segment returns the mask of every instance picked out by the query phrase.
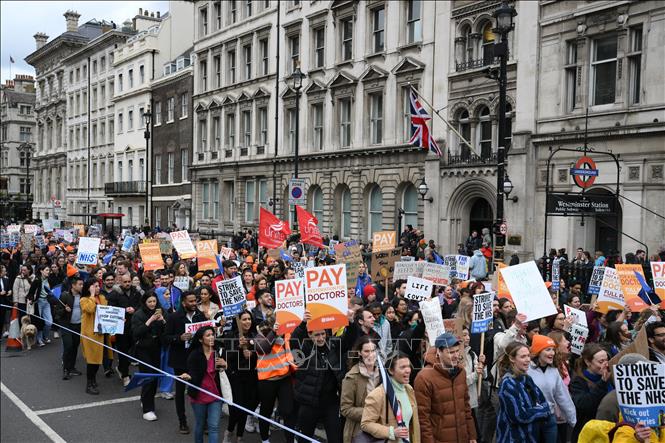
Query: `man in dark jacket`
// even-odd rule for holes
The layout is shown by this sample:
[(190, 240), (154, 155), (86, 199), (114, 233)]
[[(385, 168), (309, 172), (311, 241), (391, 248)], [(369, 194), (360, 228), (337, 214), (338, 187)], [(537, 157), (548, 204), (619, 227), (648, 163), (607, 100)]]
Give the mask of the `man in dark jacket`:
[(319, 420), (323, 421), (328, 443), (341, 443), (341, 422), (339, 416), (340, 389), (341, 381), (344, 376), (341, 353), (341, 340), (336, 337), (329, 337), (327, 330), (318, 330), (307, 333), (307, 321), (311, 319), (311, 314), (307, 311), (303, 321), (294, 331), (291, 337), (291, 348), (296, 356), (295, 361), (299, 368), (295, 375), (296, 381), (294, 389), (296, 401), (299, 405), (298, 414), (298, 427), (301, 433), (309, 437), (313, 437), (316, 425)]
[[(196, 295), (192, 292), (184, 292), (181, 298), (181, 308), (172, 313), (168, 316), (164, 333), (162, 336), (162, 344), (169, 347), (169, 357), (168, 364), (174, 370), (174, 374), (177, 376), (187, 372), (187, 360), (190, 350), (190, 344), (193, 334), (185, 332), (185, 325), (191, 323), (196, 323), (206, 321), (205, 316), (197, 308)], [(185, 411), (185, 385), (177, 381), (175, 399), (176, 411), (180, 422), (179, 431), (182, 435), (189, 433)]]
[[(355, 321), (347, 326), (342, 337), (341, 346), (342, 355), (348, 355), (348, 353), (353, 347), (357, 340), (364, 335), (368, 335), (375, 343), (378, 347), (380, 341), (380, 337), (377, 332), (373, 329), (375, 320), (374, 316), (369, 308), (366, 307), (356, 313), (355, 317)], [(346, 361), (341, 363), (345, 365)]]
[[(108, 305), (123, 308), (125, 309), (125, 321), (123, 334), (116, 335), (115, 348), (126, 355), (130, 352), (132, 345), (131, 319), (134, 313), (141, 305), (141, 295), (131, 284), (132, 278), (130, 274), (126, 273), (120, 277), (120, 286), (109, 293), (108, 300)], [(130, 382), (129, 372), (129, 366), (130, 362), (128, 357), (118, 353), (118, 371), (125, 387)]]
[(81, 323), (81, 316), (80, 299), (83, 286), (83, 280), (77, 276), (70, 277), (70, 291), (62, 293), (58, 303), (54, 303), (54, 316), (58, 323), (68, 329), (62, 329), (61, 335), (63, 346), (63, 380), (70, 380), (72, 375), (82, 375), (75, 367), (77, 356), (78, 349), (80, 342), (80, 336), (76, 333), (80, 333)]

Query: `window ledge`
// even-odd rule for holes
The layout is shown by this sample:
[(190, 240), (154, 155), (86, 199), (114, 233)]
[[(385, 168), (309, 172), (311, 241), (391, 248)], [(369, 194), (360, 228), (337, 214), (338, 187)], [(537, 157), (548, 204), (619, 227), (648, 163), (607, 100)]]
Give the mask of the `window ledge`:
[(314, 68), (309, 71), (308, 74), (321, 73), (325, 72), (325, 68), (323, 67), (316, 67), (318, 68)]
[(366, 59), (370, 60), (377, 59), (384, 59), (385, 61), (386, 55), (385, 49), (384, 51), (374, 53), (366, 55)]
[(420, 40), (415, 42), (409, 43), (402, 45), (397, 48), (398, 52), (401, 52), (407, 50), (413, 49), (417, 49), (420, 51), (422, 48), (423, 43), (422, 40)]
[(347, 67), (352, 68), (353, 66), (353, 60), (351, 59), (348, 60), (340, 61), (336, 63), (336, 67), (338, 68)]

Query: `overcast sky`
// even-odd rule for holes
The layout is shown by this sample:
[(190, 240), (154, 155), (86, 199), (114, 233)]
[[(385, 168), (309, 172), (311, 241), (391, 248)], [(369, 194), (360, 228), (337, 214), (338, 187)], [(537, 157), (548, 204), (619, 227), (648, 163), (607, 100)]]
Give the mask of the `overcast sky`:
[(168, 11), (168, 1), (33, 1), (1, 0), (0, 5), (0, 27), (1, 83), (10, 78), (10, 56), (16, 61), (11, 67), (12, 77), (18, 74), (29, 74), (34, 76), (34, 69), (24, 61), (24, 58), (35, 50), (35, 43), (33, 35), (38, 32), (45, 32), (49, 37), (49, 42), (67, 30), (63, 13), (69, 9), (73, 9), (80, 14), (79, 25), (93, 19), (112, 21), (119, 25), (127, 19), (135, 16), (138, 12), (139, 7), (153, 11), (159, 10), (163, 14)]

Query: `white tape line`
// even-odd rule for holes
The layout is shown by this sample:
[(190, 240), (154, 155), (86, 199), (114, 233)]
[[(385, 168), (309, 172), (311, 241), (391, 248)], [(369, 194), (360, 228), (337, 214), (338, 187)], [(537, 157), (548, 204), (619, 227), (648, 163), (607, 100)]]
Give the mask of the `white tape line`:
[(48, 425), (32, 410), (10, 390), (6, 387), (4, 383), (0, 382), (1, 391), (23, 412), (26, 417), (54, 443), (66, 443), (66, 441), (61, 437)]
[(89, 408), (109, 405), (130, 402), (140, 400), (141, 396), (134, 396), (130, 397), (127, 397), (103, 401), (67, 406), (36, 411), (35, 412), (36, 415), (41, 415), (57, 413)]

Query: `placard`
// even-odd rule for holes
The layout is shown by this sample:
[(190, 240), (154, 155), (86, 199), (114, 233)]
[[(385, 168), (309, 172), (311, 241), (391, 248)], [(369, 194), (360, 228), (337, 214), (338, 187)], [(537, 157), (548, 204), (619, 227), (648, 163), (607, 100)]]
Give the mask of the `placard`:
[(215, 327), (215, 322), (212, 320), (208, 320), (206, 321), (191, 323), (185, 323), (185, 333), (195, 334), (198, 330), (204, 327), (209, 326)]
[(604, 275), (605, 267), (603, 266), (594, 266), (590, 279), (587, 291), (589, 295), (598, 295), (601, 287)]
[(140, 254), (143, 265), (143, 269), (146, 271), (150, 271), (159, 270), (164, 268), (164, 262), (161, 255), (160, 251), (160, 247), (158, 243), (140, 243), (139, 248)]
[(568, 305), (564, 305), (564, 311), (565, 317), (569, 317), (573, 319), (573, 323), (581, 325), (585, 327), (589, 327), (588, 326), (586, 315), (584, 311), (574, 308)]
[(305, 283), (306, 305), (312, 317), (307, 326), (309, 331), (327, 329), (334, 329), (348, 325), (347, 311), (348, 307), (348, 293), (346, 277), (346, 268), (344, 264), (310, 268), (305, 269)]
[(223, 246), (222, 245), (220, 253), (225, 260), (226, 260), (230, 259), (232, 252), (233, 254), (233, 249), (229, 247)]
[(662, 426), (665, 419), (665, 365), (653, 362), (639, 362), (634, 364), (613, 366), (614, 382), (617, 394), (617, 399), (623, 420), (632, 424), (643, 422), (647, 427), (656, 428)]
[(34, 246), (34, 235), (32, 234), (21, 234), (20, 236), (22, 248), (22, 252), (27, 253), (33, 252), (32, 251)]
[(471, 333), (474, 334), (485, 332), (489, 329), (490, 322), (493, 320), (493, 312), (492, 305), (495, 293), (482, 293), (473, 295), (473, 307), (472, 314)]
[(554, 258), (553, 263), (552, 261), (551, 289), (557, 292), (560, 290), (560, 258)]
[(597, 297), (598, 311), (602, 313), (607, 313), (610, 309), (620, 310), (624, 309), (625, 304), (619, 278), (617, 272), (614, 268), (605, 267), (604, 274), (600, 289)]
[(192, 258), (196, 256), (196, 251), (193, 244), (189, 234), (187, 230), (179, 231), (170, 233), (173, 246), (177, 251), (179, 256), (183, 259)]
[(124, 333), (125, 315), (125, 308), (98, 304), (96, 307), (94, 325), (94, 331), (99, 334), (120, 335)]
[(371, 264), (371, 276), (373, 281), (384, 280), (393, 276), (394, 268), (395, 263), (399, 261), (401, 255), (401, 251), (398, 247), (389, 251), (373, 252)]
[(38, 232), (39, 228), (39, 226), (34, 224), (25, 224), (24, 227), (24, 233), (29, 234), (34, 234)]
[(173, 244), (171, 240), (170, 235), (169, 237), (165, 237), (159, 238), (159, 246), (160, 254), (167, 255), (171, 255), (173, 252)]
[(208, 270), (214, 270), (218, 269), (216, 257), (218, 248), (217, 239), (213, 239), (211, 240), (201, 240), (196, 243), (197, 255), (197, 263), (199, 271)]
[(134, 243), (135, 240), (133, 236), (126, 236), (123, 241), (123, 242), (121, 250), (126, 252), (130, 252), (132, 250)]
[(421, 312), (426, 329), (430, 346), (434, 346), (437, 337), (445, 332), (445, 330), (442, 315), (441, 307), (437, 298), (433, 298), (429, 300), (421, 301), (419, 304)]
[(39, 235), (35, 235), (35, 242), (38, 248), (42, 249), (46, 247), (46, 241), (44, 235), (38, 234)]
[(414, 300), (419, 302), (431, 298), (433, 283), (430, 281), (419, 277), (409, 276), (407, 279), (406, 289), (404, 297), (410, 300)]
[(100, 241), (100, 238), (84, 237), (80, 237), (79, 242), (76, 260), (76, 264), (91, 265), (96, 265), (98, 261), (98, 257)]
[(651, 267), (654, 290), (661, 300), (661, 308), (665, 308), (665, 262), (651, 262)]
[(60, 227), (60, 220), (50, 219), (42, 219), (43, 229), (45, 233), (52, 232), (56, 229)]
[(359, 243), (355, 240), (337, 244), (335, 246), (336, 264), (346, 264), (347, 287), (351, 288), (355, 288), (356, 284), (360, 265), (363, 261)]
[(276, 320), (279, 325), (277, 333), (280, 335), (293, 332), (303, 320), (305, 311), (305, 285), (304, 280), (298, 278), (291, 280), (281, 280), (275, 282), (276, 314)]
[(20, 233), (20, 225), (16, 224), (9, 224), (11, 225), (7, 225), (6, 229), (8, 233)]
[(422, 274), (422, 278), (432, 281), (435, 285), (442, 286), (448, 285), (450, 282), (450, 269), (448, 266), (435, 263), (424, 262)]
[(291, 266), (294, 271), (295, 277), (297, 278), (304, 279), (304, 276), (305, 266), (302, 262), (298, 261), (291, 262)]
[(469, 271), (470, 257), (463, 255), (455, 255), (456, 267), (456, 275), (453, 277), (451, 274), (451, 278), (457, 278), (463, 280), (467, 280), (469, 277)]
[(396, 231), (379, 231), (373, 233), (372, 238), (372, 252), (376, 252), (390, 250), (396, 247)]
[(174, 279), (173, 285), (182, 291), (189, 291), (190, 281), (188, 276), (175, 276)]
[(243, 312), (246, 299), (245, 291), (242, 282), (241, 276), (216, 282), (217, 291), (219, 296), (225, 318), (231, 318), (236, 316)]
[(571, 344), (571, 352), (577, 355), (581, 355), (587, 339), (589, 331), (587, 327), (575, 323), (570, 326)]
[(530, 321), (556, 314), (557, 310), (545, 285), (534, 260), (516, 265), (503, 268), (499, 271), (502, 275), (509, 290), (518, 313), (526, 314), (526, 321)]
[(639, 294), (642, 289), (641, 285), (635, 274), (637, 271), (645, 281), (642, 265), (636, 264), (616, 264), (615, 269), (619, 278), (620, 283), (625, 302), (632, 312), (640, 312), (649, 306), (649, 305), (640, 298)]
[(424, 267), (429, 263), (424, 261), (404, 261), (403, 259), (408, 257), (402, 256), (399, 261), (395, 262), (394, 266), (393, 279), (394, 281), (401, 280), (406, 280), (410, 276), (416, 277), (423, 278), (423, 273)]
[(73, 224), (74, 232), (75, 233), (79, 236), (77, 237), (84, 237), (85, 235), (85, 225), (83, 224)]

